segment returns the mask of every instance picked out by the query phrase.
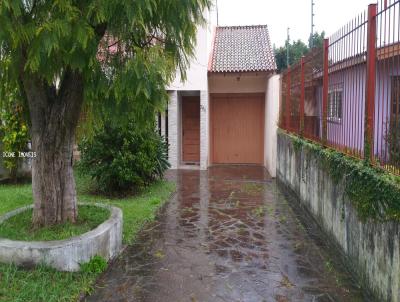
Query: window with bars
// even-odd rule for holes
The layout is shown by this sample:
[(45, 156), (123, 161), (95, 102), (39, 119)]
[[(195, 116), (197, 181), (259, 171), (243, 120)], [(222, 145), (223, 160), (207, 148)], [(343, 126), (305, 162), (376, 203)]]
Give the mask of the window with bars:
[(327, 117), (328, 121), (332, 122), (336, 122), (340, 123), (342, 119), (342, 109), (343, 95), (343, 91), (342, 87), (334, 87), (336, 88), (330, 90), (328, 94), (328, 108)]

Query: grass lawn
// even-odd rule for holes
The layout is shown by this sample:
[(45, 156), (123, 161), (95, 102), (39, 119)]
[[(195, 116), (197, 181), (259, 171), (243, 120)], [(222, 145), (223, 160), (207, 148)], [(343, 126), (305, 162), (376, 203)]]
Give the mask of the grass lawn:
[[(81, 293), (90, 292), (92, 286), (99, 273), (82, 272), (76, 273), (59, 272), (45, 267), (39, 267), (33, 270), (23, 270), (11, 265), (0, 264), (0, 301), (27, 301), (31, 302), (40, 301), (52, 302), (65, 301), (76, 301), (79, 297)], [(82, 202), (96, 202), (114, 205), (120, 207), (123, 211), (124, 220), (123, 237), (124, 244), (129, 244), (133, 242), (138, 231), (145, 223), (154, 219), (158, 208), (168, 199), (170, 195), (175, 189), (174, 184), (163, 181), (156, 182), (141, 193), (133, 197), (117, 199), (110, 199), (100, 196), (94, 196), (89, 194), (90, 181), (87, 177), (77, 176), (76, 178), (78, 193), (78, 199)], [(0, 185), (0, 215), (17, 208), (32, 203), (32, 194), (30, 185)]]

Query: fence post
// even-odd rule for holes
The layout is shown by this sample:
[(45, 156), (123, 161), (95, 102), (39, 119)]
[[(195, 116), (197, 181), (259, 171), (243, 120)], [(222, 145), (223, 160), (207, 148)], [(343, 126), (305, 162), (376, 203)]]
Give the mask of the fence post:
[(322, 141), (323, 145), (327, 145), (327, 115), (329, 91), (329, 39), (324, 39), (323, 66), (323, 91), (322, 112)]
[(303, 135), (304, 129), (304, 117), (305, 97), (305, 69), (304, 71), (305, 64), (304, 55), (301, 59), (300, 63), (301, 65), (301, 89), (299, 115), (300, 113), (300, 126), (299, 131), (300, 135)]
[(291, 90), (291, 72), (290, 65), (287, 70), (287, 78), (286, 82), (287, 88), (286, 86), (287, 91), (286, 96), (286, 104), (285, 108), (286, 114), (286, 130), (289, 130), (291, 126), (291, 94), (290, 96)]
[(365, 109), (365, 120), (364, 124), (365, 128), (364, 137), (364, 159), (374, 161), (374, 123), (375, 101), (375, 92), (376, 68), (375, 64), (376, 60), (376, 26), (377, 4), (370, 4), (368, 7), (368, 14), (367, 37), (367, 69), (366, 86)]

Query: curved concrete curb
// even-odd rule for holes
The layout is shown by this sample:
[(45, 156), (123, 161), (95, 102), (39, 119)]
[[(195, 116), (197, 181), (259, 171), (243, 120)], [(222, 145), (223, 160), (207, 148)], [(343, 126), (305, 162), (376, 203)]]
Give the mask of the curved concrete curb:
[[(0, 262), (5, 263), (12, 263), (23, 266), (32, 266), (40, 264), (44, 264), (61, 271), (79, 271), (81, 263), (87, 262), (94, 256), (98, 255), (108, 260), (117, 256), (121, 250), (122, 244), (122, 227), (123, 217), (121, 209), (111, 206), (95, 203), (79, 203), (79, 205), (86, 205), (102, 207), (110, 210), (110, 218), (101, 224), (96, 228), (84, 234), (64, 240), (52, 241), (17, 241), (0, 238)], [(22, 212), (32, 208), (31, 205), (7, 213), (0, 218), (0, 224), (6, 220)]]

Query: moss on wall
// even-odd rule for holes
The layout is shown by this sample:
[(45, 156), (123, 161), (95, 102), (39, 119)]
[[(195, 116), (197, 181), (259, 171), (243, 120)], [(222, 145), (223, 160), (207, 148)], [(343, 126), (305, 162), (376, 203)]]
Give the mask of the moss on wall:
[(282, 133), (290, 137), (296, 153), (303, 150), (305, 154), (314, 155), (317, 159), (320, 166), (323, 170), (329, 173), (335, 183), (343, 182), (345, 192), (349, 199), (357, 210), (360, 219), (364, 220), (369, 218), (378, 221), (389, 221), (391, 220), (400, 221), (400, 177), (391, 174), (377, 167), (372, 166), (368, 161), (355, 159), (337, 151), (288, 133), (282, 130), (278, 130)]

